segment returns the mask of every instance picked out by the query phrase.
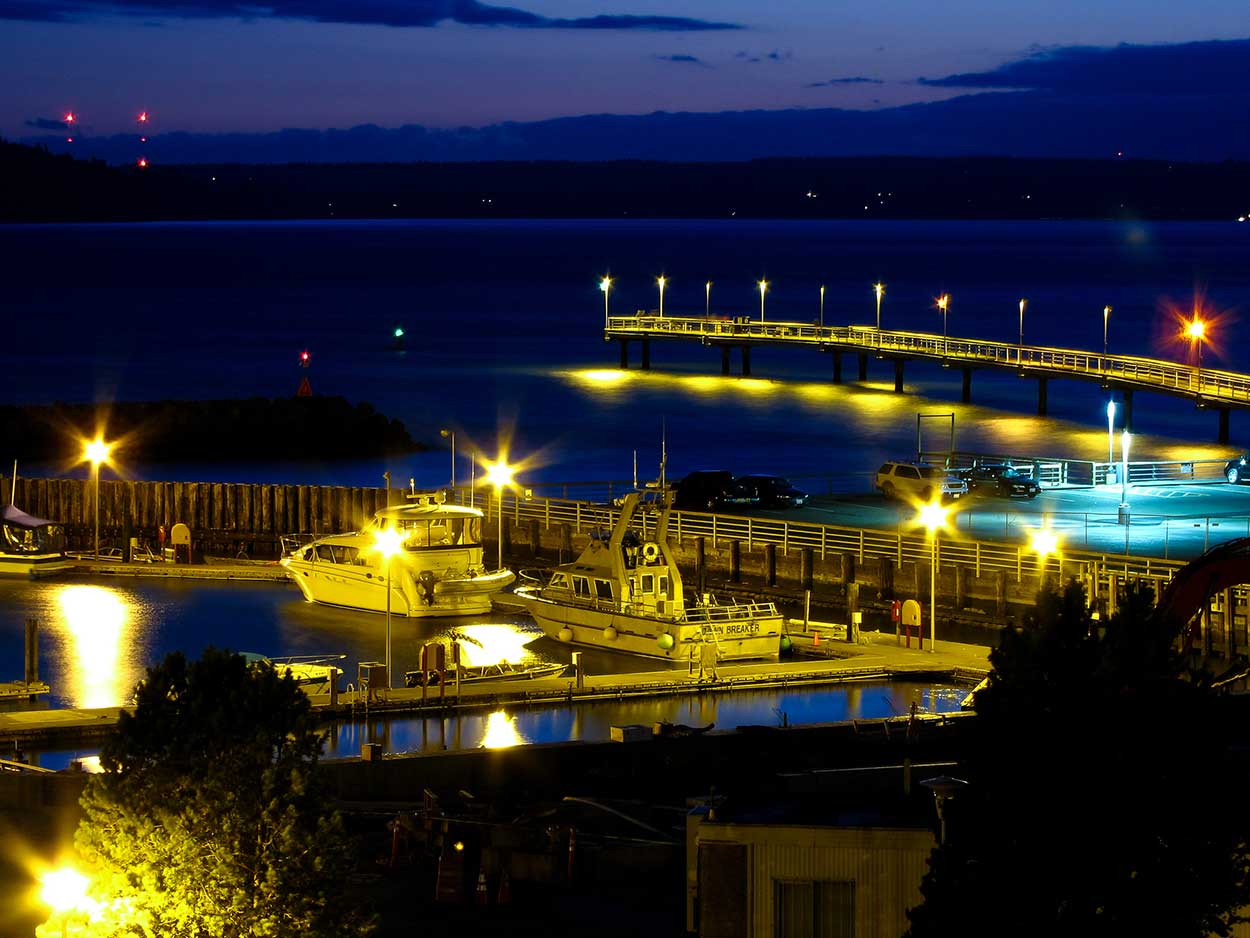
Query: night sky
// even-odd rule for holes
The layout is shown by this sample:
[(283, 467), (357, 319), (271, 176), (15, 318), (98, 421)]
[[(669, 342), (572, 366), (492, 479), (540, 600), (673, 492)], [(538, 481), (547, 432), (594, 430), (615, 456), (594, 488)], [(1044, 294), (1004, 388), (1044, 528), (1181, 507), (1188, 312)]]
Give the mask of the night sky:
[(1145, 115), (1161, 101), (1165, 111), (1183, 97), (1200, 98), (1200, 110), (1243, 114), (1250, 73), (1250, 29), (1244, 0), (1209, 0), (1187, 3), (1066, 0), (834, 3), (823, 0), (666, 0), (526, 0), (514, 8), (465, 0), (279, 0), (268, 7), (222, 0), (0, 0), (0, 134), (15, 140), (61, 133), (58, 122), (72, 109), (80, 138), (134, 132), (139, 111), (151, 112), (150, 134), (266, 133), (288, 128), (348, 128), (363, 125), (457, 128), (581, 115), (837, 108), (876, 110), (988, 91), (1020, 90), (1072, 97), (1121, 95)]

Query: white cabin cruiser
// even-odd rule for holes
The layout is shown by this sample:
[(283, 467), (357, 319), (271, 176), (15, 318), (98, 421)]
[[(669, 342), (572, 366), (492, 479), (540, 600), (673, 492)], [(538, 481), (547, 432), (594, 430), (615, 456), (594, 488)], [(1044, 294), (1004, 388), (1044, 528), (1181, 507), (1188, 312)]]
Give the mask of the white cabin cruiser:
[(65, 552), (65, 540), (62, 524), (31, 516), (10, 503), (0, 508), (0, 575), (13, 575), (35, 577), (63, 572), (71, 569), (72, 565)]
[[(285, 555), (280, 561), (309, 602), (382, 613), (387, 610), (388, 578), (391, 614), (410, 617), (434, 617), (484, 614), (491, 610), (491, 597), (513, 582), (515, 575), (505, 568), (488, 573), (484, 565), (481, 539), (482, 510), (444, 503), (442, 493), (408, 495), (408, 503), (382, 508), (362, 531), (320, 538)], [(403, 539), (399, 553), (388, 561), (377, 548), (377, 534), (389, 528)]]
[[(606, 541), (594, 538), (576, 561), (557, 567), (545, 587), (523, 586), (515, 590), (546, 635), (563, 642), (670, 660), (688, 660), (701, 656), (703, 647), (715, 646), (718, 661), (778, 657), (784, 621), (773, 603), (718, 603), (712, 596), (690, 599), (684, 590), (681, 574), (666, 538), (670, 507), (665, 493), (658, 493), (659, 501), (643, 502), (643, 493), (634, 492), (624, 497), (619, 518)], [(637, 522), (647, 532), (647, 514), (655, 512), (651, 537), (645, 537), (633, 528)]]

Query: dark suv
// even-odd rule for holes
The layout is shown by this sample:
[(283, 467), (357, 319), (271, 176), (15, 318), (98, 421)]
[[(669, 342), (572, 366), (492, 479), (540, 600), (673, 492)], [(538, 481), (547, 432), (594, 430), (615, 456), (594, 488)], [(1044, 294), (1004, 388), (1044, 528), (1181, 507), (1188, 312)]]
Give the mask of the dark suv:
[(760, 475), (746, 475), (736, 478), (736, 484), (755, 497), (756, 503), (762, 507), (784, 508), (801, 507), (807, 503), (808, 494), (794, 487), (787, 479), (778, 476)]
[(1040, 493), (1040, 484), (1010, 466), (1003, 464), (983, 464), (967, 469), (961, 470), (959, 475), (967, 482), (970, 494), (980, 495), (1021, 496), (1033, 499)]
[(676, 484), (676, 494), (673, 504), (678, 510), (715, 511), (728, 505), (745, 506), (757, 504), (759, 498), (736, 483), (732, 474), (725, 470), (704, 470), (690, 473)]

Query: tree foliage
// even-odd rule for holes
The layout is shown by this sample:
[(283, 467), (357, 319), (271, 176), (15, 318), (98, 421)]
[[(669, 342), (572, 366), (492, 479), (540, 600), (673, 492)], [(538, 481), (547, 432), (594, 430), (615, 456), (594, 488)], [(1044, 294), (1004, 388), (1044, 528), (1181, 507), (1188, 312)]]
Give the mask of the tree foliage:
[(1104, 625), (1091, 618), (1082, 588), (1072, 583), (1062, 592), (1041, 593), (1035, 618), (1022, 629), (1006, 632), (992, 656), (989, 686), (978, 693), (976, 740), (961, 770), (970, 785), (947, 803), (947, 839), (934, 852), (922, 888), (924, 903), (910, 912), (910, 936), (1167, 935), (1173, 938), (1225, 935), (1250, 901), (1250, 811), (1243, 796), (1248, 771), (1231, 743), (1238, 728), (1231, 700), (1214, 693), (1202, 673), (1187, 671), (1170, 625), (1153, 616), (1149, 589), (1129, 588), (1118, 612)]
[(151, 669), (138, 689), (134, 715), (123, 714), (117, 734), (101, 750), (102, 773), (92, 778), (82, 798), (84, 816), (77, 834), (78, 849), (93, 868), (97, 898), (104, 900), (107, 914), (96, 915), (95, 934), (203, 938), (352, 936), (368, 934), (371, 926), (352, 902), (347, 886), (353, 859), (339, 817), (330, 810), (318, 784), (317, 765), (322, 743), (314, 729), (309, 702), (289, 676), (280, 677), (271, 667), (249, 667), (240, 656), (210, 649), (195, 663), (176, 652)]

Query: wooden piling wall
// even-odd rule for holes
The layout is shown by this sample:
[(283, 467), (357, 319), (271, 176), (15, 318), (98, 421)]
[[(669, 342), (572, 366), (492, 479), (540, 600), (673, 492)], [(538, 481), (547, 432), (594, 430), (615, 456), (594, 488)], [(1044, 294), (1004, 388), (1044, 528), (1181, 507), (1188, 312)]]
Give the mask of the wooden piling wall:
[[(388, 502), (385, 488), (201, 482), (156, 482), (100, 479), (99, 525), (101, 546), (123, 546), (136, 536), (157, 551), (157, 527), (164, 524), (167, 534), (175, 523), (185, 523), (191, 530), (195, 552), (233, 556), (241, 551), (251, 557), (277, 557), (282, 536), (321, 535), (357, 530)], [(15, 505), (30, 514), (64, 524), (68, 550), (89, 549), (94, 539), (93, 482), (89, 479), (17, 478)], [(0, 490), (7, 502), (12, 479), (0, 477)], [(394, 502), (403, 496), (392, 488), (390, 498)]]

